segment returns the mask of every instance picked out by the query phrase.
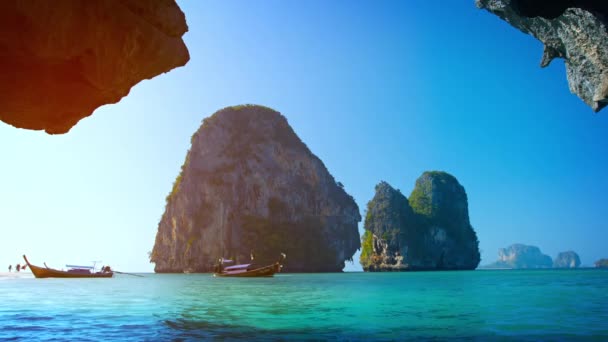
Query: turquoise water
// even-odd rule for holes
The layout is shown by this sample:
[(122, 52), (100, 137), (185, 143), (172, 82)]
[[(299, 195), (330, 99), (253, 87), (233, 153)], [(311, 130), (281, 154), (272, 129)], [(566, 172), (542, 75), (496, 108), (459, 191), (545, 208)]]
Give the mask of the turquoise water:
[(498, 271), (316, 274), (281, 274), (273, 278), (249, 279), (214, 278), (208, 275), (165, 275), (147, 274), (142, 278), (121, 275), (111, 279), (48, 279), (0, 278), (0, 339), (29, 340), (195, 340), (215, 338), (225, 340), (243, 339), (286, 340), (310, 339), (329, 340), (418, 340), (422, 339), (503, 340), (608, 340), (608, 271), (594, 270), (547, 270), (543, 271)]

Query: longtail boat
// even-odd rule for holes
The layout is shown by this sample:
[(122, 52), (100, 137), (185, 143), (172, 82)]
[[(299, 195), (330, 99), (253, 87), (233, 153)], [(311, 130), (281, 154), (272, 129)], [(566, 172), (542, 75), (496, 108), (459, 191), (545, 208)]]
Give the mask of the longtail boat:
[(114, 272), (110, 268), (109, 266), (104, 267), (100, 272), (95, 272), (93, 267), (86, 266), (82, 266), (66, 265), (72, 268), (67, 271), (58, 270), (48, 267), (45, 262), (45, 267), (41, 267), (33, 265), (28, 261), (27, 257), (23, 255), (25, 261), (36, 278), (111, 278)]
[(216, 266), (216, 271), (214, 274), (215, 277), (271, 277), (282, 269), (282, 263), (286, 256), (284, 253), (281, 253), (279, 260), (273, 264), (261, 267), (258, 267), (253, 264), (241, 264), (232, 266), (224, 267), (225, 262), (226, 264), (232, 263), (232, 260), (228, 260), (221, 258)]

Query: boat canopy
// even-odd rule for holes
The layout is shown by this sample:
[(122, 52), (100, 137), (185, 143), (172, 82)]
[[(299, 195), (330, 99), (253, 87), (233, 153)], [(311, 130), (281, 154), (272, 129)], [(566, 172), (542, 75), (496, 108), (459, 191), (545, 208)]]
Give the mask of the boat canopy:
[(239, 264), (241, 265), (236, 265), (228, 267), (225, 268), (225, 271), (233, 271), (242, 269), (246, 269), (252, 264)]
[(86, 266), (70, 265), (66, 265), (64, 266), (68, 268), (85, 269), (94, 269), (94, 267), (90, 266)]

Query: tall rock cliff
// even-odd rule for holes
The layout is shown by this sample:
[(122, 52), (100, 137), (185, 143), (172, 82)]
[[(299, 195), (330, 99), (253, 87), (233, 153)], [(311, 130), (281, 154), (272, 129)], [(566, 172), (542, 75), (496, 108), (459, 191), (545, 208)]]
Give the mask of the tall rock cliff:
[(577, 268), (580, 266), (581, 262), (578, 254), (573, 251), (567, 251), (565, 252), (560, 252), (557, 257), (553, 261), (553, 268)]
[(285, 272), (327, 272), (342, 271), (345, 260), (351, 260), (360, 243), (357, 225), (361, 218), (355, 201), (330, 174), (320, 159), (316, 157), (298, 137), (281, 114), (271, 109), (259, 106), (246, 105), (222, 109), (206, 119), (192, 138), (192, 145), (167, 201), (166, 208), (159, 224), (155, 243), (151, 256), (156, 272), (208, 272), (219, 257), (233, 258), (240, 262), (248, 261), (252, 250), (258, 263), (274, 262), (282, 251), (286, 253)]
[(543, 254), (538, 247), (521, 244), (514, 244), (506, 248), (500, 248), (498, 252), (499, 256), (498, 260), (492, 264), (483, 266), (487, 268), (513, 268), (517, 269), (540, 268), (550, 268), (553, 266), (553, 262), (550, 256)]
[(546, 67), (555, 58), (563, 58), (565, 62), (567, 75), (570, 91), (578, 96), (596, 112), (608, 104), (608, 20), (608, 1), (588, 0), (476, 0), (477, 7), (485, 9), (495, 14), (523, 32), (534, 36), (544, 44), (544, 52), (540, 63), (541, 67)]
[(376, 185), (376, 194), (368, 204), (364, 227), (365, 231), (362, 241), (362, 253), (360, 261), (365, 271), (437, 270), (474, 269), (479, 263), (480, 259), (477, 236), (469, 221), (467, 196), (465, 190), (454, 177), (444, 172), (425, 172), (417, 181), (409, 200), (405, 196), (385, 182)]
[(117, 102), (129, 93), (131, 87), (145, 79), (149, 79), (183, 65), (189, 60), (189, 53), (181, 37), (188, 29), (184, 15), (174, 0), (72, 0), (50, 1), (24, 0), (1, 0), (0, 5), (0, 120), (19, 128), (43, 130), (49, 133), (65, 133), (81, 119), (90, 115), (99, 106)]

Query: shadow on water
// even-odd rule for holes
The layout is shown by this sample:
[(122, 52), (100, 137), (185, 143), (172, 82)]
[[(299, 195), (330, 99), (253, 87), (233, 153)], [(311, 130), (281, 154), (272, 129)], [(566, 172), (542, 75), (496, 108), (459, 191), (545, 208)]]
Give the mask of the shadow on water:
[(334, 341), (458, 341), (572, 341), (598, 340), (595, 336), (575, 334), (494, 334), (490, 333), (466, 335), (454, 335), (446, 334), (434, 335), (415, 330), (403, 331), (370, 331), (366, 333), (356, 332), (358, 333), (349, 332), (338, 329), (266, 329), (228, 324), (218, 324), (200, 320), (177, 319), (164, 321), (164, 326), (168, 328), (167, 336), (179, 341), (219, 339), (224, 340), (245, 340), (252, 341), (256, 340), (289, 341), (311, 340)]
[[(363, 274), (282, 276), (275, 278), (270, 286), (262, 281), (241, 282), (233, 281), (210, 282), (183, 287), (180, 296), (187, 299), (172, 314), (161, 321), (163, 335), (179, 340), (275, 340), (374, 341), (425, 341), (430, 340), (485, 341), (592, 340), (607, 336), (602, 328), (593, 328), (595, 321), (571, 322), (566, 327), (552, 323), (550, 317), (560, 321), (570, 317), (561, 305), (572, 308), (571, 301), (576, 298), (570, 285), (573, 280), (562, 273), (538, 274), (461, 272), (457, 273), (393, 274), (375, 275)], [(606, 311), (594, 305), (580, 307), (587, 311), (593, 309), (600, 310), (598, 317), (603, 317)], [(598, 286), (598, 280), (586, 279), (591, 282)], [(583, 289), (577, 287), (576, 292), (580, 294)], [(546, 291), (548, 283), (553, 291)]]
[[(367, 334), (359, 332), (355, 333), (350, 333), (341, 329), (314, 329), (309, 328), (295, 329), (267, 329), (229, 324), (220, 324), (199, 320), (195, 320), (177, 319), (164, 321), (165, 326), (173, 331), (168, 335), (183, 339), (194, 339), (194, 340), (215, 338), (224, 339), (247, 340), (303, 340), (344, 341), (366, 341), (370, 340), (379, 341), (394, 341), (395, 339), (404, 340), (421, 340), (421, 336), (402, 336), (403, 332), (386, 331), (386, 332), (371, 331)], [(471, 336), (461, 338), (464, 339), (471, 340)]]

